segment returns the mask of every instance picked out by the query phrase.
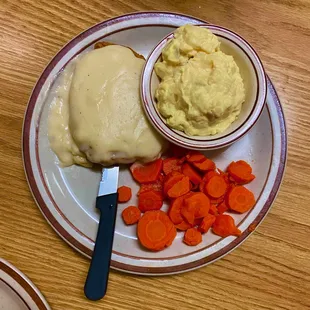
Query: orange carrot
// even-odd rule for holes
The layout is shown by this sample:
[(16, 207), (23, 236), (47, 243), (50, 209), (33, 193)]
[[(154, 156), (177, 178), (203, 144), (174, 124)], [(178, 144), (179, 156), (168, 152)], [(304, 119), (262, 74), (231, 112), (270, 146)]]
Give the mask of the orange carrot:
[(121, 186), (120, 188), (119, 186), (117, 193), (118, 191), (118, 202), (128, 202), (131, 198), (132, 196), (132, 192), (130, 187), (125, 186)]
[(168, 175), (170, 172), (175, 171), (181, 172), (181, 165), (177, 162), (179, 162), (179, 159), (175, 157), (170, 157), (172, 158), (167, 158), (163, 160), (163, 171), (165, 175)]
[(241, 235), (241, 232), (235, 225), (234, 219), (229, 215), (222, 214), (217, 216), (214, 223), (212, 227), (213, 232), (218, 235), (222, 237), (226, 237), (230, 235), (239, 236)]
[(205, 191), (205, 187), (206, 183), (210, 180), (210, 178), (214, 176), (218, 176), (220, 174), (213, 170), (212, 171), (208, 171), (203, 177), (201, 183), (199, 185), (199, 189), (202, 193), (203, 192)]
[(207, 183), (205, 187), (206, 193), (213, 198), (219, 198), (225, 194), (227, 190), (228, 187), (226, 182), (223, 177), (219, 176), (213, 176)]
[(236, 183), (241, 184), (245, 184), (250, 182), (255, 179), (255, 177), (252, 173), (252, 169), (250, 165), (246, 162), (242, 160), (240, 160), (236, 162), (232, 162), (228, 167), (227, 170), (230, 176)]
[(174, 184), (167, 192), (167, 196), (170, 198), (176, 198), (184, 195), (190, 191), (190, 181), (188, 177), (186, 176), (184, 176), (181, 180)]
[(191, 182), (195, 185), (197, 185), (201, 183), (202, 179), (200, 175), (187, 163), (184, 163), (182, 167), (182, 173), (187, 176), (188, 176)]
[(217, 206), (216, 205), (211, 203), (209, 213), (212, 215), (217, 216), (219, 214), (218, 211)]
[(180, 224), (175, 225), (175, 226), (178, 230), (185, 231), (190, 228), (192, 228), (192, 225), (187, 222), (188, 221), (183, 220)]
[(218, 205), (217, 209), (219, 214), (223, 214), (225, 212), (229, 210), (229, 208), (224, 200), (222, 203)]
[(190, 151), (192, 152), (188, 152), (190, 153), (186, 155), (186, 160), (191, 163), (198, 162), (198, 163), (201, 162), (205, 161), (206, 159), (205, 155), (204, 155), (201, 153), (197, 151)]
[(181, 214), (186, 221), (193, 226), (194, 225), (196, 210), (196, 205), (192, 204), (193, 205), (188, 204), (186, 205), (184, 205), (181, 209)]
[(200, 231), (199, 231), (195, 228), (189, 228), (185, 233), (183, 241), (185, 243), (188, 245), (193, 246), (195, 246), (202, 242), (202, 235)]
[(160, 210), (155, 211), (149, 211), (144, 214), (139, 221), (137, 227), (137, 232), (138, 238), (142, 245), (146, 248), (153, 251), (157, 251), (161, 250), (170, 245), (171, 245), (176, 235), (176, 229), (166, 213)]
[(202, 233), (206, 233), (212, 226), (216, 219), (216, 216), (212, 215), (213, 214), (209, 214), (203, 218), (198, 228), (198, 230)]
[[(204, 194), (199, 192), (198, 193), (194, 193), (189, 197), (184, 199), (184, 208), (191, 212), (193, 212), (189, 210), (193, 210), (194, 214), (194, 219), (201, 218), (205, 217), (208, 213), (210, 208), (210, 201), (208, 197)], [(190, 220), (187, 221), (192, 224), (193, 224), (192, 220), (191, 219), (192, 217), (190, 215)], [(185, 217), (187, 220), (186, 216)]]
[(163, 161), (162, 159), (158, 159), (150, 163), (145, 164), (137, 163), (132, 164), (130, 168), (133, 178), (139, 183), (147, 183), (154, 182), (159, 179), (160, 174), (162, 169)]
[(228, 194), (228, 199), (227, 197), (228, 204), (230, 209), (237, 212), (242, 213), (246, 212), (252, 208), (255, 204), (255, 199), (253, 193), (249, 190), (243, 186), (237, 186), (230, 190)]
[(181, 181), (184, 177), (184, 175), (178, 172), (174, 171), (172, 172), (166, 176), (165, 181), (164, 179), (164, 183), (163, 190), (164, 196), (167, 196), (168, 192), (177, 182)]
[(210, 199), (211, 204), (217, 205), (222, 203), (225, 199), (225, 196), (223, 196), (219, 198), (215, 198), (209, 197)]
[(182, 196), (180, 197), (179, 197), (174, 200), (173, 201), (169, 209), (168, 213), (169, 217), (173, 223), (174, 224), (176, 225), (182, 223), (184, 220), (181, 214), (181, 208), (183, 207), (184, 197)]
[(202, 171), (206, 171), (213, 170), (216, 168), (215, 164), (212, 160), (208, 159), (203, 160), (205, 161), (199, 162), (193, 162), (192, 164), (198, 169)]
[(141, 184), (140, 188), (138, 192), (138, 196), (139, 195), (144, 192), (150, 190), (158, 191), (158, 192), (162, 193), (163, 183), (159, 180), (156, 181), (151, 183), (147, 183)]
[(138, 207), (142, 213), (143, 212), (144, 212), (152, 210), (159, 210), (162, 206), (163, 202), (163, 198), (161, 194), (161, 193), (158, 192), (153, 190), (149, 190), (144, 192), (143, 192), (139, 195), (138, 202)]
[(134, 206), (130, 206), (126, 208), (125, 208), (122, 213), (122, 217), (124, 221), (127, 225), (131, 225), (137, 223), (139, 220), (141, 215), (141, 211), (136, 207)]

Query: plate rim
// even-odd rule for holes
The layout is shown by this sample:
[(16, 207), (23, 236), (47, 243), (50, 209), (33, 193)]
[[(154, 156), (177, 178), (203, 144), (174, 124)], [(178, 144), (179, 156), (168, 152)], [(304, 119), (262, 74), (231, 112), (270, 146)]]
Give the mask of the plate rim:
[[(25, 151), (29, 147), (30, 121), (29, 128), (26, 127), (26, 120), (29, 113), (30, 106), (33, 97), (39, 87), (39, 83), (49, 68), (54, 59), (67, 50), (71, 45), (74, 46), (77, 39), (82, 40), (84, 36), (88, 37), (92, 33), (103, 27), (108, 25), (112, 22), (117, 23), (121, 22), (125, 20), (147, 17), (156, 17), (169, 16), (193, 19), (198, 22), (206, 22), (189, 15), (181, 14), (170, 12), (136, 12), (109, 19), (101, 22), (89, 28), (82, 32), (62, 47), (51, 60), (42, 73), (34, 87), (33, 91), (30, 97), (25, 114), (23, 127), (22, 144), (22, 151), (24, 168), (28, 184), (35, 201), (41, 212), (47, 221), (61, 238), (74, 248), (84, 255), (90, 257), (92, 252), (89, 248), (82, 244), (76, 239), (59, 223), (46, 205), (44, 200), (37, 186), (31, 165), (30, 154)], [(118, 270), (131, 273), (147, 275), (160, 275), (178, 273), (187, 271), (201, 267), (218, 259), (227, 254), (241, 244), (251, 233), (245, 231), (242, 236), (234, 240), (220, 250), (213, 254), (223, 251), (224, 252), (213, 259), (209, 256), (187, 263), (180, 265), (164, 267), (145, 267), (131, 265), (111, 260), (111, 267)], [(268, 84), (268, 88), (275, 103), (281, 129), (281, 148), (279, 169), (270, 194), (261, 211), (254, 220), (255, 222), (259, 218), (257, 225), (259, 225), (267, 214), (278, 193), (283, 178), (287, 156), (287, 138), (285, 121), (283, 111), (279, 98), (273, 85), (267, 76)], [(34, 108), (37, 100), (34, 100), (33, 107)], [(30, 159), (27, 164), (25, 158)]]
[[(23, 289), (32, 300), (35, 304), (39, 310), (51, 310), (51, 309), (43, 295), (40, 291), (28, 277), (24, 274), (16, 267), (4, 259), (0, 257), (0, 270), (4, 272), (7, 277), (11, 278), (15, 282)], [(4, 278), (0, 278), (7, 286), (15, 292), (29, 309), (34, 309), (21, 295), (21, 290), (13, 288)]]

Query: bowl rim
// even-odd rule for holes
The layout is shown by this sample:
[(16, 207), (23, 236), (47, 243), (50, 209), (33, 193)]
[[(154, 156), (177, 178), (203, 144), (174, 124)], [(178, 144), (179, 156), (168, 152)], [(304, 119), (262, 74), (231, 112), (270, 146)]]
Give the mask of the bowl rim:
[[(250, 43), (237, 33), (227, 28), (213, 24), (208, 24), (203, 23), (194, 25), (221, 33), (215, 33), (215, 35), (220, 36), (230, 41), (240, 49), (248, 58), (256, 75), (257, 83), (257, 87), (256, 98), (252, 108), (249, 114), (243, 123), (231, 132), (216, 138), (207, 140), (200, 136), (188, 136), (178, 133), (178, 131), (171, 128), (165, 123), (162, 117), (156, 108), (151, 93), (151, 78), (154, 68), (156, 62), (160, 56), (163, 48), (165, 47), (169, 40), (173, 38), (175, 31), (171, 32), (158, 42), (148, 56), (142, 71), (140, 83), (140, 94), (144, 110), (148, 118), (158, 132), (169, 141), (180, 146), (196, 150), (209, 150), (221, 148), (229, 145), (237, 141), (251, 129), (259, 118), (262, 112), (266, 101), (267, 93), (267, 82), (265, 70), (261, 60), (257, 53)], [(231, 37), (235, 38), (232, 41)]]

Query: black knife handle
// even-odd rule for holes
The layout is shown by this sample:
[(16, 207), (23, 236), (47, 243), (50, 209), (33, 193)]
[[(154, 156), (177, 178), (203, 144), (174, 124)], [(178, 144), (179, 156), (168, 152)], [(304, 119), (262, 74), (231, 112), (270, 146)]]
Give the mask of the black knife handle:
[(114, 236), (115, 224), (117, 209), (117, 205), (118, 193), (97, 197), (96, 206), (101, 211), (99, 224), (95, 246), (88, 274), (84, 288), (84, 292), (86, 297), (91, 300), (98, 300), (104, 297), (106, 293), (108, 280), (111, 256)]

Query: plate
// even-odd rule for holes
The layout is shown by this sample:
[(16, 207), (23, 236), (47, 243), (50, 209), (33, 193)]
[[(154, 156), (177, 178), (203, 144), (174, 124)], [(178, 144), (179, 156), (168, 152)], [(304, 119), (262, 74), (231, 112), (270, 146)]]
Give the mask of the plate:
[(21, 310), (50, 310), (50, 308), (43, 296), (40, 292), (30, 280), (15, 267), (3, 259), (0, 258), (0, 309)]
[[(62, 48), (49, 64), (40, 77), (31, 95), (25, 115), (23, 130), (23, 157), (25, 170), (29, 185), (38, 206), (49, 223), (62, 238), (71, 246), (89, 258), (92, 254), (98, 225), (99, 215), (94, 207), (101, 172), (76, 166), (63, 169), (59, 167), (55, 154), (50, 150), (47, 134), (47, 121), (49, 109), (48, 89), (52, 88), (56, 76), (73, 57), (92, 48), (95, 42), (103, 40), (128, 46), (146, 57), (159, 40), (177, 27), (187, 23), (200, 23), (204, 21), (188, 16), (178, 14), (159, 12), (142, 12), (118, 17), (95, 25), (79, 35)], [(243, 159), (250, 162), (256, 175), (256, 179), (248, 187), (254, 192), (257, 202), (254, 208), (246, 214), (233, 215), (242, 234), (239, 238), (234, 237), (220, 238), (210, 232), (203, 236), (203, 241), (199, 246), (189, 247), (182, 243), (182, 235), (179, 233), (172, 246), (160, 252), (150, 252), (142, 248), (136, 240), (135, 226), (125, 226), (121, 218), (121, 212), (129, 204), (136, 205), (136, 194), (128, 204), (120, 204), (118, 210), (111, 267), (126, 272), (151, 275), (172, 274), (191, 270), (215, 261), (235, 248), (247, 238), (268, 212), (278, 192), (284, 171), (287, 151), (287, 140), (285, 123), (282, 108), (275, 90), (268, 78), (268, 88), (267, 103), (258, 122), (243, 138), (231, 146), (220, 150), (208, 152), (207, 156), (214, 159), (218, 167), (224, 169), (233, 160)], [(133, 193), (137, 192), (138, 186), (131, 177), (128, 169), (121, 169), (119, 185), (128, 185), (133, 189)]]

